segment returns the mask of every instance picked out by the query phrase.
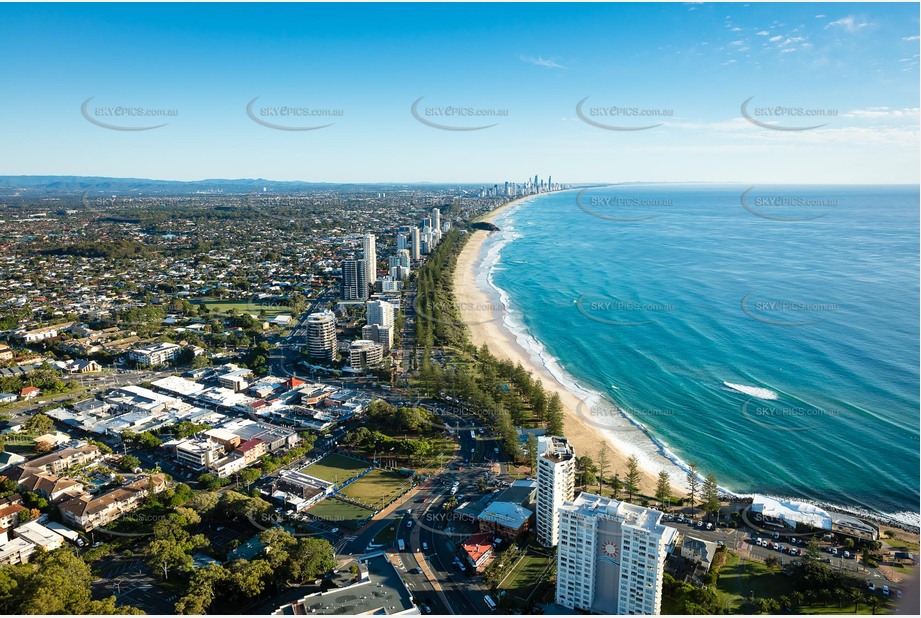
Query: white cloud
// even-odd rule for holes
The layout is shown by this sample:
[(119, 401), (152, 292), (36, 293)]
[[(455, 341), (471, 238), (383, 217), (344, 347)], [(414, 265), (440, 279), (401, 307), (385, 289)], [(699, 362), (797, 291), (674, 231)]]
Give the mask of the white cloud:
[(763, 30), (756, 33), (759, 36), (766, 36), (770, 35), (770, 32)]
[(839, 26), (843, 28), (848, 32), (856, 32), (870, 25), (870, 23), (860, 18), (851, 15), (829, 23), (826, 27), (826, 29), (836, 26)]
[(728, 45), (733, 46), (740, 46), (744, 45), (744, 41), (740, 40), (735, 40), (737, 41), (733, 41)]
[(778, 35), (772, 37), (771, 38), (770, 36), (769, 41), (774, 42), (776, 42), (781, 40), (785, 37)]
[(910, 36), (902, 37), (902, 40), (909, 41), (918, 41), (921, 36), (917, 35), (913, 35), (915, 36)]
[(816, 20), (817, 19), (821, 19), (826, 17), (826, 15), (824, 14), (819, 14), (815, 15)]
[(791, 37), (783, 41), (778, 47), (785, 47), (789, 45), (801, 42), (805, 40), (803, 37)]
[(912, 108), (890, 109), (886, 107), (869, 107), (869, 108), (853, 110), (839, 115), (844, 118), (865, 119), (871, 119), (876, 120), (881, 119), (904, 120), (910, 120), (917, 121), (921, 115), (921, 109), (917, 108)]
[(565, 69), (565, 67), (554, 60), (541, 57), (522, 56), (518, 56), (520, 60), (534, 65), (554, 69)]
[(741, 28), (737, 27), (735, 27), (730, 30), (730, 31), (735, 32), (740, 32), (741, 30)]

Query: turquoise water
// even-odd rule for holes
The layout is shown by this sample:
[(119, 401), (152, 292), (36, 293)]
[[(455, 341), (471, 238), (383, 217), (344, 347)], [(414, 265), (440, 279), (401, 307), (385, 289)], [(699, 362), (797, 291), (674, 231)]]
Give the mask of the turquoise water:
[[(511, 326), (525, 331), (541, 343), (545, 353), (579, 384), (601, 395), (608, 403), (587, 405), (580, 413), (597, 425), (634, 440), (656, 440), (660, 450), (715, 474), (721, 486), (735, 492), (791, 496), (890, 515), (917, 523), (919, 492), (919, 197), (918, 187), (756, 187), (717, 185), (621, 185), (581, 192), (569, 191), (540, 196), (502, 213), (494, 220), (500, 229), (484, 245), (492, 283), (507, 295)], [(619, 408), (645, 427), (646, 434), (619, 432), (609, 410)]]

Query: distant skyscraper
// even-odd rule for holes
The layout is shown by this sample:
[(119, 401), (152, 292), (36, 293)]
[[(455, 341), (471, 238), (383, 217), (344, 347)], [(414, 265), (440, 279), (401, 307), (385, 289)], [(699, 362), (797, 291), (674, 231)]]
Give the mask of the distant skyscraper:
[(553, 547), (557, 545), (559, 530), (558, 510), (563, 503), (574, 498), (576, 459), (573, 449), (565, 438), (553, 436), (543, 436), (538, 439), (538, 457), (536, 511), (537, 540), (544, 546)]
[(410, 253), (412, 261), (421, 259), (421, 244), (420, 231), (418, 227), (413, 226), (410, 230), (410, 236), (411, 240)]
[(441, 213), (439, 208), (436, 207), (432, 209), (432, 219), (433, 227), (437, 232), (441, 232)]
[(374, 284), (377, 280), (376, 272), (377, 268), (376, 243), (375, 234), (367, 233), (362, 238), (363, 257), (366, 265), (366, 269), (367, 279), (369, 284)]
[(410, 239), (409, 232), (402, 232), (397, 234), (396, 238), (397, 242), (397, 249), (400, 250), (407, 249), (405, 250), (410, 250)]
[(343, 300), (366, 300), (368, 297), (368, 292), (367, 265), (364, 259), (347, 259), (342, 261), (342, 287), (341, 291)]
[(325, 311), (309, 314), (307, 322), (308, 355), (311, 359), (330, 361), (335, 358), (336, 344), (336, 324), (335, 315), (330, 311)]
[(583, 492), (576, 500), (564, 503), (559, 510), (559, 540), (557, 552), (557, 579), (556, 602), (565, 607), (597, 614), (626, 615), (653, 615), (661, 613), (662, 583), (665, 559), (677, 540), (677, 530), (660, 524), (661, 512), (628, 503)]
[(533, 182), (535, 192), (539, 192), (539, 181), (538, 176), (539, 175), (535, 174)]

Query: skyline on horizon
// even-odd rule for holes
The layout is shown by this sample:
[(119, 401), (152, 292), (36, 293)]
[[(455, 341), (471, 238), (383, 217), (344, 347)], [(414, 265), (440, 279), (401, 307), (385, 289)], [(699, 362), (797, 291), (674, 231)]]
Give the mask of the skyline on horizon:
[[(725, 4), (668, 4), (328, 5), (196, 5), (5, 5), (0, 33), (8, 56), (19, 60), (0, 68), (6, 83), (43, 80), (4, 100), (0, 134), (8, 148), (0, 171), (5, 175), (93, 176), (191, 181), (244, 178), (343, 184), (489, 184), (501, 168), (501, 180), (526, 179), (539, 169), (567, 184), (674, 182), (786, 184), (919, 184), (919, 24), (916, 4)], [(125, 108), (155, 110), (150, 117), (124, 115)]]

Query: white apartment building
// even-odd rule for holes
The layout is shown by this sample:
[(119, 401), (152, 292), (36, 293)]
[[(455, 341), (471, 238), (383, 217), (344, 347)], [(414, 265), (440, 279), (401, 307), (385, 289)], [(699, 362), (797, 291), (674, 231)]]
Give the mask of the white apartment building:
[(140, 365), (149, 366), (156, 366), (165, 364), (170, 361), (175, 359), (180, 355), (182, 350), (181, 346), (170, 343), (155, 343), (131, 350), (128, 354), (129, 359)]
[(308, 347), (308, 354), (311, 358), (329, 361), (334, 359), (336, 347), (336, 323), (335, 316), (331, 310), (310, 314), (307, 321)]
[(678, 530), (660, 524), (661, 512), (620, 501), (582, 492), (576, 500), (564, 502), (559, 511), (559, 540), (557, 552), (557, 580), (556, 603), (568, 608), (602, 614), (633, 615), (654, 615), (660, 613), (664, 564), (667, 555), (675, 545)]
[(363, 369), (376, 366), (381, 363), (383, 356), (383, 347), (379, 344), (369, 340), (356, 340), (349, 346), (350, 366), (354, 369)]
[(538, 454), (536, 516), (537, 537), (539, 542), (546, 547), (557, 546), (559, 525), (558, 510), (564, 502), (573, 500), (575, 491), (576, 457), (571, 446), (565, 438), (554, 436), (540, 436), (538, 440)]
[(412, 260), (419, 260), (421, 257), (421, 244), (420, 229), (414, 226), (410, 228), (410, 255)]
[(388, 326), (393, 326), (396, 313), (396, 306), (384, 300), (371, 300), (366, 303), (366, 314), (367, 324), (371, 325)]

